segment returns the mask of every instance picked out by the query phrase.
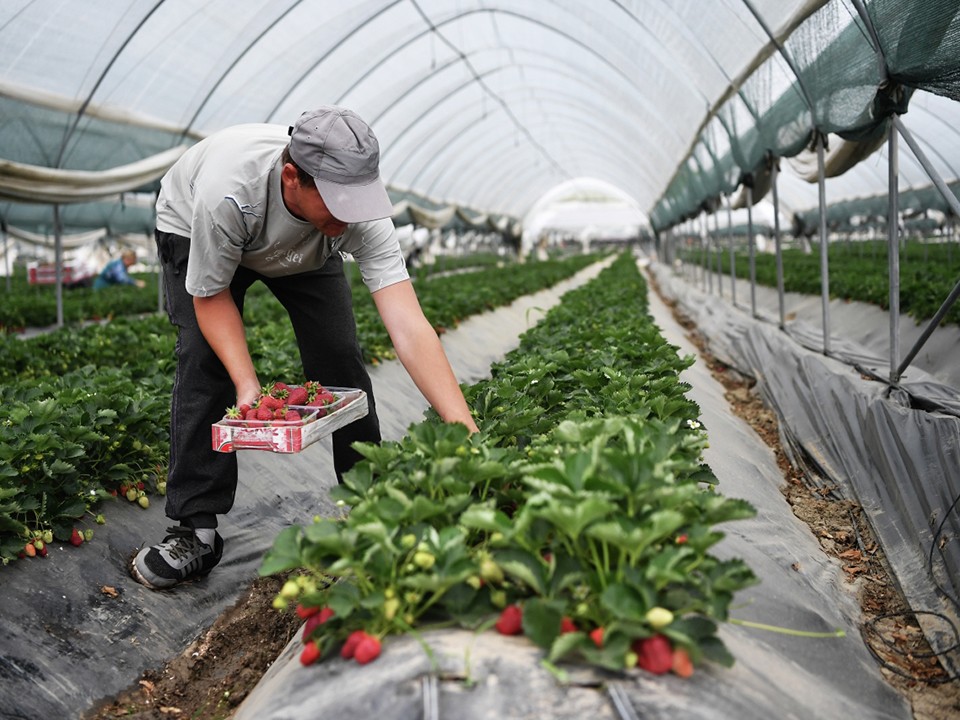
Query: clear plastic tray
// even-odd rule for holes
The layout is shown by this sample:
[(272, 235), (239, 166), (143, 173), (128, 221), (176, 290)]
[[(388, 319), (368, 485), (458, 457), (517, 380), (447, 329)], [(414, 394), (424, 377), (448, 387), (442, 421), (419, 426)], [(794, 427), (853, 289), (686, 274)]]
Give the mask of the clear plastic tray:
[(297, 453), (336, 430), (368, 414), (367, 394), (359, 388), (327, 388), (337, 396), (335, 401), (323, 407), (291, 406), (292, 408), (306, 413), (299, 421), (251, 421), (223, 419), (212, 425), (212, 448), (218, 452), (233, 452), (239, 450), (257, 450), (281, 453)]

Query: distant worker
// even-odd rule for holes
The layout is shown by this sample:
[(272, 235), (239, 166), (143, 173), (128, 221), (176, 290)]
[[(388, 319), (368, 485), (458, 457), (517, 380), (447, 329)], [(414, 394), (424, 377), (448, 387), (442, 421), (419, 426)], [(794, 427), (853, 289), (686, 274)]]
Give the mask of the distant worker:
[(125, 249), (119, 257), (109, 262), (100, 273), (93, 284), (93, 288), (97, 290), (116, 285), (134, 285), (139, 288), (145, 287), (145, 282), (139, 279), (135, 279), (129, 275), (128, 268), (135, 264), (137, 260), (137, 253), (131, 249)]

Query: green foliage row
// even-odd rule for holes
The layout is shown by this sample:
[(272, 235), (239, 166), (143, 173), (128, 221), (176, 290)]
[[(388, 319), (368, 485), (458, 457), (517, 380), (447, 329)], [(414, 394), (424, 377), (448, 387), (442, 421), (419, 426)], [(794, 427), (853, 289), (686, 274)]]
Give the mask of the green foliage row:
[[(169, 397), (174, 375), (176, 332), (165, 316), (156, 314), (140, 318), (120, 317), (104, 324), (68, 327), (29, 339), (0, 334), (0, 561), (7, 562), (24, 546), (24, 532), (52, 530), (59, 539), (105, 498), (126, 485), (143, 482), (149, 491), (165, 478), (168, 450)], [(262, 285), (254, 285), (245, 308), (249, 342), (260, 378), (303, 381), (297, 348), (286, 312)], [(478, 312), (489, 307), (490, 297), (501, 303), (557, 282), (596, 258), (578, 258), (568, 261), (528, 265), (495, 292), (488, 289), (500, 281), (497, 270), (462, 275), (456, 292), (475, 296), (472, 305)], [(378, 316), (358, 313), (358, 329), (366, 357), (374, 360), (393, 355)], [(428, 313), (440, 314), (440, 322), (453, 322), (440, 311), (443, 299), (433, 300), (434, 294), (452, 294), (450, 287), (425, 281), (417, 287)], [(358, 307), (373, 307), (367, 289), (360, 284), (355, 301)]]
[(55, 538), (65, 542), (87, 512), (107, 498), (113, 497), (122, 486), (139, 484), (154, 488), (165, 468), (169, 445), (165, 419), (168, 415), (167, 382), (160, 376), (135, 379), (119, 369), (98, 369), (88, 365), (60, 376), (0, 386), (0, 563), (14, 559), (32, 532), (51, 529)]
[[(97, 291), (87, 287), (64, 288), (62, 294), (64, 323), (71, 324), (155, 312), (159, 306), (157, 274), (143, 273), (134, 275), (147, 283), (144, 289), (128, 286), (116, 286)], [(56, 288), (53, 284), (29, 285), (24, 270), (10, 277), (10, 290), (6, 286), (6, 282), (0, 283), (0, 332), (19, 332), (28, 327), (49, 327), (57, 322)], [(416, 267), (411, 273), (415, 280), (446, 272), (469, 270), (480, 270), (513, 263), (491, 253), (469, 256), (441, 256), (436, 262)], [(355, 264), (351, 262), (348, 266), (351, 281), (361, 283)]]
[[(444, 425), (433, 412), (400, 442), (358, 446), (364, 458), (331, 494), (350, 511), (342, 517), (315, 519), (312, 525), (288, 528), (279, 535), (260, 568), (263, 575), (295, 569), (300, 576), (277, 601), (333, 609), (334, 615), (311, 632), (325, 656), (334, 653), (347, 636), (359, 629), (380, 637), (455, 623), (475, 630), (489, 627), (503, 607), (522, 605), (524, 634), (546, 651), (549, 663), (576, 657), (612, 670), (630, 666), (632, 643), (660, 632), (694, 657), (729, 664), (733, 660), (716, 634), (717, 622), (725, 620), (734, 593), (756, 580), (740, 560), (718, 560), (708, 550), (723, 537), (714, 525), (755, 514), (748, 502), (725, 499), (711, 489), (716, 479), (700, 458), (708, 440), (697, 419), (700, 408), (684, 395), (690, 388), (677, 376), (694, 361), (666, 343), (647, 312), (645, 285), (632, 258), (626, 253), (590, 284), (567, 294), (503, 361), (491, 367), (492, 377), (464, 390), (481, 431), (470, 437), (462, 425)], [(667, 627), (653, 624), (648, 612), (669, 610)], [(562, 632), (562, 618), (572, 620), (576, 632)], [(588, 634), (602, 627), (602, 648)]]
[[(953, 243), (934, 243), (912, 241), (900, 249), (900, 308), (919, 322), (931, 319), (960, 279), (960, 247)], [(828, 247), (830, 297), (874, 304), (886, 310), (889, 306), (888, 244), (882, 241), (862, 241), (854, 243), (833, 243)], [(783, 250), (784, 284), (785, 291), (817, 295), (821, 294), (821, 280), (819, 247), (815, 245), (811, 253), (806, 253), (796, 247)], [(763, 252), (755, 257), (757, 283), (768, 287), (777, 287), (776, 257)], [(749, 280), (749, 255), (742, 251), (736, 253), (736, 276)], [(960, 305), (955, 304), (945, 317), (944, 324), (960, 324)], [(699, 250), (687, 250), (684, 256), (686, 260), (700, 264), (704, 261)], [(722, 272), (730, 274), (729, 253), (722, 253)]]
[[(64, 324), (73, 324), (110, 318), (119, 316), (155, 312), (159, 306), (157, 274), (136, 274), (147, 284), (143, 289), (132, 286), (115, 286), (101, 290), (80, 287), (73, 289), (64, 288), (62, 292)], [(49, 327), (57, 322), (56, 289), (54, 285), (29, 285), (24, 277), (18, 275), (11, 278), (11, 289), (7, 291), (6, 286), (0, 282), (0, 331), (17, 332), (29, 327)]]

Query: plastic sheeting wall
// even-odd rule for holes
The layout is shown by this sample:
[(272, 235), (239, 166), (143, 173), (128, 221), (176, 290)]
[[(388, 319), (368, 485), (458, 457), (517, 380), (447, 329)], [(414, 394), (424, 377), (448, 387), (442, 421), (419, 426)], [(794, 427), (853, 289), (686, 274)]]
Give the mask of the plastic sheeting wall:
[[(948, 650), (957, 642), (950, 627), (927, 613), (941, 613), (953, 623), (960, 621), (960, 548), (952, 540), (960, 530), (960, 513), (954, 503), (960, 495), (960, 391), (940, 383), (923, 371), (911, 369), (892, 397), (886, 384), (862, 375), (856, 364), (883, 371), (883, 360), (862, 349), (857, 353), (842, 345), (835, 356), (847, 355), (848, 363), (808, 349), (797, 339), (816, 337), (816, 331), (798, 321), (780, 331), (776, 324), (752, 318), (748, 312), (700, 291), (660, 264), (654, 267), (658, 283), (667, 295), (675, 299), (707, 339), (711, 352), (742, 373), (756, 379), (765, 399), (776, 410), (783, 434), (797, 462), (841, 488), (845, 496), (857, 499), (867, 514), (903, 591), (934, 650)], [(951, 653), (942, 658), (956, 672), (960, 658)], [(945, 412), (920, 408), (929, 400), (938, 401)]]

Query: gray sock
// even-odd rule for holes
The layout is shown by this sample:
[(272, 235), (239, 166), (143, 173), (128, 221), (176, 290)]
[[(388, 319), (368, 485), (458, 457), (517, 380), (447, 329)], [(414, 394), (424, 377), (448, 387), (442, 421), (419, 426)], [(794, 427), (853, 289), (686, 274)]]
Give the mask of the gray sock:
[(214, 547), (216, 531), (214, 528), (196, 528), (195, 531), (197, 538), (203, 543), (210, 546), (211, 548)]

